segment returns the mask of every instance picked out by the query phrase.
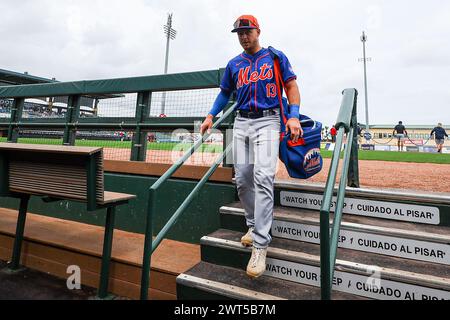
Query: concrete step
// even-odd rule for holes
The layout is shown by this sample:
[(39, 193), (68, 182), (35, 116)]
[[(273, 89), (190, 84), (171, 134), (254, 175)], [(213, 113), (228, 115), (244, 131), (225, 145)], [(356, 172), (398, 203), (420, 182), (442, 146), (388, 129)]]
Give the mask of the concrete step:
[[(348, 249), (339, 249), (335, 275), (333, 281), (335, 290), (374, 299), (413, 300), (429, 299), (428, 300), (450, 299), (450, 268), (445, 265), (386, 256), (372, 253), (363, 253)], [(287, 280), (307, 285), (320, 286), (320, 245), (284, 239), (273, 239), (267, 255), (266, 276)], [(243, 247), (239, 240), (244, 233), (221, 229), (201, 239), (202, 261), (245, 270), (247, 264), (251, 254), (251, 249)]]
[[(450, 227), (445, 227), (394, 221), (350, 215), (343, 215), (339, 243), (339, 247), (361, 251), (381, 254), (391, 256), (450, 265)], [(319, 212), (305, 209), (274, 207), (274, 219), (272, 227), (272, 236), (282, 238), (318, 244), (320, 243), (320, 217)], [(222, 228), (243, 232), (248, 230), (245, 222), (244, 209), (241, 208), (240, 203), (237, 202), (220, 208)], [(330, 224), (332, 224), (333, 215), (331, 215)]]
[[(205, 300), (226, 299), (249, 300), (320, 300), (320, 289), (314, 286), (301, 284), (286, 280), (265, 276), (261, 277), (255, 281), (249, 278), (244, 271), (240, 269), (201, 262), (193, 268), (177, 277), (177, 299), (182, 300)], [(364, 298), (359, 296), (338, 292), (334, 292), (332, 298), (336, 300), (359, 300)]]
[[(376, 190), (368, 189), (346, 188), (346, 198), (343, 211), (348, 214), (400, 221), (445, 226), (450, 226), (450, 193), (424, 193), (393, 190)], [(320, 210), (321, 206), (324, 189), (324, 185), (312, 185), (300, 184), (288, 181), (277, 181), (275, 184), (275, 204), (287, 207), (301, 208), (305, 209)], [(334, 211), (335, 199), (334, 197), (332, 211)]]

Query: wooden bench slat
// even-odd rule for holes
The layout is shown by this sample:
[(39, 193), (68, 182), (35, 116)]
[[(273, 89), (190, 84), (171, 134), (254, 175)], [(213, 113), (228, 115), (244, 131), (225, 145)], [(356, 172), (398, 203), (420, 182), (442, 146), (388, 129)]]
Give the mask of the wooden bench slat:
[(48, 175), (38, 174), (29, 174), (25, 173), (27, 174), (20, 174), (10, 175), (10, 180), (18, 179), (27, 180), (35, 179), (38, 180), (46, 181), (51, 184), (55, 183), (56, 184), (63, 182), (64, 183), (71, 182), (76, 183), (85, 184), (86, 178), (84, 177), (68, 177), (66, 176), (62, 177), (58, 175), (54, 175), (50, 173)]
[(13, 192), (20, 193), (25, 193), (38, 196), (51, 196), (60, 199), (75, 200), (83, 202), (86, 202), (86, 196), (84, 195), (80, 195), (78, 196), (74, 193), (69, 193), (65, 194), (64, 192), (45, 192), (44, 194), (41, 192), (30, 190), (29, 190), (22, 188), (13, 188), (9, 189)]
[(39, 190), (43, 193), (45, 193), (47, 189), (48, 190), (53, 190), (57, 191), (63, 189), (67, 191), (70, 190), (79, 191), (83, 193), (86, 197), (86, 187), (85, 185), (77, 184), (72, 184), (68, 187), (67, 184), (60, 183), (62, 184), (55, 184), (51, 186), (45, 183), (45, 181), (36, 182), (32, 184), (29, 181), (25, 180), (13, 180), (11, 181), (10, 182), (10, 187), (12, 188), (20, 186), (24, 188), (27, 188), (31, 190)]
[(75, 186), (67, 187), (67, 188), (62, 185), (47, 186), (44, 184), (46, 183), (42, 184), (37, 183), (31, 184), (29, 182), (19, 181), (17, 182), (9, 184), (11, 188), (19, 187), (19, 186), (23, 188), (30, 189), (30, 191), (38, 191), (42, 193), (49, 192), (47, 191), (52, 191), (56, 192), (66, 190), (66, 194), (68, 192), (67, 191), (72, 189), (75, 191), (77, 191), (85, 196), (86, 196), (86, 188), (82, 186)]

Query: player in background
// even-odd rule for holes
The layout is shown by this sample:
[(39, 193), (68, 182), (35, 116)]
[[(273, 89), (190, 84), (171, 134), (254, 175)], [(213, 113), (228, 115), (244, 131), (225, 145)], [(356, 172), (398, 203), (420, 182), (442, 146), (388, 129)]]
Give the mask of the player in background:
[[(274, 70), (274, 62), (270, 50), (260, 46), (259, 39), (261, 31), (257, 19), (250, 15), (242, 15), (235, 21), (233, 31), (237, 33), (240, 44), (245, 51), (230, 60), (227, 66), (220, 86), (221, 90), (211, 110), (201, 126), (201, 135), (211, 128), (213, 118), (226, 106), (232, 92), (236, 92), (237, 114), (234, 125), (233, 138), (233, 157), (237, 190), (242, 205), (245, 210), (245, 214), (248, 231), (241, 239), (241, 243), (245, 246), (252, 246), (252, 254), (247, 267), (247, 274), (253, 278), (257, 278), (265, 272), (267, 249), (271, 241), (270, 233), (273, 217), (274, 193), (274, 181), (278, 158), (280, 131), (280, 109)], [(281, 72), (285, 84), (289, 106), (289, 119), (286, 125), (286, 131), (290, 132), (294, 144), (303, 133), (299, 120), (300, 95), (295, 75), (288, 59), (281, 51), (276, 51), (280, 59)]]
[(445, 130), (442, 126), (442, 123), (438, 123), (437, 127), (436, 127), (431, 131), (430, 135), (431, 137), (434, 133), (435, 138), (435, 142), (437, 146), (437, 151), (438, 153), (442, 153), (442, 149), (444, 144), (445, 137), (449, 138), (448, 137), (448, 135)]
[(333, 126), (330, 130), (330, 132), (332, 143), (335, 143), (336, 142), (336, 138), (337, 132), (336, 128)]
[(399, 121), (398, 125), (396, 125), (393, 131), (393, 135), (398, 138), (398, 151), (403, 151), (404, 143), (404, 138), (408, 135), (405, 127), (402, 123), (402, 121)]

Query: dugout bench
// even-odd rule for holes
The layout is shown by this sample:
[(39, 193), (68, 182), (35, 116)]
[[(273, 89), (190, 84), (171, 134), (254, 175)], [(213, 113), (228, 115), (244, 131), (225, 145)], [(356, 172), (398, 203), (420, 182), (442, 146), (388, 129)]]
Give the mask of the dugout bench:
[(99, 288), (97, 295), (100, 299), (108, 298), (108, 288), (109, 274), (116, 206), (128, 203), (135, 195), (104, 191), (103, 152), (102, 148), (86, 147), (42, 145), (6, 143), (0, 143), (0, 196), (20, 198), (19, 212), (16, 229), (16, 233), (11, 261), (8, 265), (8, 269), (13, 272), (20, 270), (20, 260), (28, 203), (31, 195), (40, 196), (46, 202), (69, 200), (87, 203), (87, 211), (107, 208)]

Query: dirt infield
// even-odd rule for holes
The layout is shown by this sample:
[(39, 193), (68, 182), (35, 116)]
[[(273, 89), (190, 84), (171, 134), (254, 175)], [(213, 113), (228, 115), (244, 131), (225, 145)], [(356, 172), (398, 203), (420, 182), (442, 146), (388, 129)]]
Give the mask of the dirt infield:
[[(450, 192), (450, 165), (446, 164), (411, 163), (359, 160), (359, 166), (361, 187), (368, 188), (387, 188), (423, 191), (440, 192)], [(173, 151), (152, 150), (147, 151), (147, 161), (157, 163), (173, 163), (185, 153), (183, 151), (171, 152)], [(219, 154), (206, 153), (194, 153), (186, 163), (189, 165), (211, 165)], [(104, 148), (104, 155), (105, 159), (118, 160), (130, 160), (130, 149)], [(322, 171), (312, 178), (305, 180), (297, 180), (302, 183), (325, 183), (326, 181), (331, 159), (324, 159), (324, 165)], [(278, 162), (277, 179), (296, 180), (289, 177), (283, 164)]]
[[(413, 163), (359, 160), (360, 181), (361, 187), (370, 188), (376, 188), (399, 189), (438, 192), (450, 192), (450, 165), (446, 164)], [(324, 165), (322, 170), (318, 175), (306, 180), (302, 180), (302, 184), (310, 182), (317, 183), (325, 183), (326, 181), (331, 159), (324, 159)], [(281, 167), (277, 174), (277, 179), (297, 180), (289, 177), (282, 163)], [(338, 176), (341, 174), (339, 169)]]
[[(177, 151), (155, 150), (148, 150), (146, 156), (147, 162), (155, 163), (172, 164), (184, 155), (185, 151)], [(213, 163), (220, 154), (220, 153), (199, 152), (195, 152), (185, 163), (186, 165), (190, 165), (209, 166)], [(131, 149), (111, 148), (103, 148), (104, 155), (104, 159), (111, 160), (121, 160), (126, 161), (130, 159), (131, 153)]]

